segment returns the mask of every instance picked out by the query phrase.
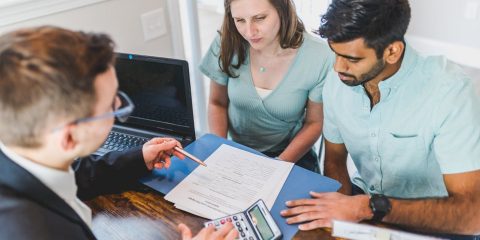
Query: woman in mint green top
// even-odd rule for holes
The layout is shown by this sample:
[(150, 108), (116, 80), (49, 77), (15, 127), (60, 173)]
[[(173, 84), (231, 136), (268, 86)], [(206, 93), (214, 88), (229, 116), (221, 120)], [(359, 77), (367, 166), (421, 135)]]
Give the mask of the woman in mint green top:
[[(225, 17), (220, 34), (211, 45), (200, 66), (201, 71), (212, 80), (211, 84), (209, 104), (209, 126), (212, 133), (225, 137), (229, 134), (234, 141), (253, 148), (270, 156), (292, 162), (311, 170), (318, 170), (316, 155), (311, 149), (321, 134), (323, 118), (322, 90), (325, 76), (333, 61), (333, 56), (325, 43), (306, 33), (303, 25), (295, 14), (295, 10), (291, 1), (269, 0), (226, 0)], [(289, 20), (283, 21), (289, 16)]]

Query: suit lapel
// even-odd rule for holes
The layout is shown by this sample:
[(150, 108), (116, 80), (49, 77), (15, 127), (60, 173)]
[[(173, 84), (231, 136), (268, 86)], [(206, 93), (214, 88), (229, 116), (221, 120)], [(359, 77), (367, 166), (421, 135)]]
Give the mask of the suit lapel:
[(70, 221), (80, 225), (90, 238), (95, 238), (91, 230), (86, 224), (78, 215), (67, 203), (30, 173), (12, 161), (0, 150), (0, 184), (10, 188), (14, 190), (33, 201), (58, 214)]

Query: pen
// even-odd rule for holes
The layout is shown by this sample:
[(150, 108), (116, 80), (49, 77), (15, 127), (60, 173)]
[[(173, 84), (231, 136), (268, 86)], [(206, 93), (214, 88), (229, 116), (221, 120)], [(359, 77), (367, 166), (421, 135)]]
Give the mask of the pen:
[(178, 152), (183, 154), (192, 160), (196, 162), (201, 165), (206, 167), (207, 166), (204, 162), (200, 160), (196, 157), (182, 149), (178, 147), (174, 147), (174, 150)]

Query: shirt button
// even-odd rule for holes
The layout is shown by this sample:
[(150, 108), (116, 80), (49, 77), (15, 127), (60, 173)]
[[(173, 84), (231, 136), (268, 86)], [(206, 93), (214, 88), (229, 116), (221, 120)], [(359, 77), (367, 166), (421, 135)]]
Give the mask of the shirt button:
[(376, 137), (376, 134), (375, 133), (371, 133), (371, 137)]
[(370, 188), (371, 191), (374, 191), (375, 190), (375, 186), (373, 185), (371, 185)]
[(376, 162), (380, 161), (380, 157), (375, 157), (375, 161), (378, 161)]

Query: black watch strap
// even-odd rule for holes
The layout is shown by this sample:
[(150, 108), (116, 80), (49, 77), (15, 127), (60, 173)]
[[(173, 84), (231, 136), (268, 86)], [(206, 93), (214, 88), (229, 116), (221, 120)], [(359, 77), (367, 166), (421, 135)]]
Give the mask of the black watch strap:
[(373, 214), (372, 220), (375, 222), (381, 222), (384, 217), (391, 211), (391, 205), (390, 201), (386, 196), (379, 194), (372, 194), (370, 200), (369, 204)]

